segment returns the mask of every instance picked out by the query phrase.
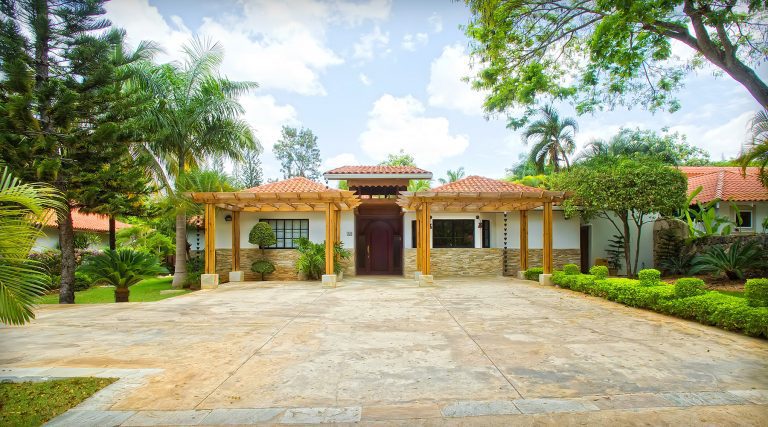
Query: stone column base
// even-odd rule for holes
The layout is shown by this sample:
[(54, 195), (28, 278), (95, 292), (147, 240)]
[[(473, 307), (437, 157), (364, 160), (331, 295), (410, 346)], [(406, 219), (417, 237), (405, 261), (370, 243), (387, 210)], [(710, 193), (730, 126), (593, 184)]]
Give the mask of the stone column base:
[(427, 287), (434, 286), (434, 282), (433, 275), (428, 275), (420, 274), (419, 279), (419, 287)]
[(229, 274), (229, 282), (243, 282), (244, 280), (244, 272), (242, 271), (231, 271)]
[(414, 280), (417, 282), (419, 282), (422, 275), (423, 274), (419, 271), (415, 271), (417, 272), (414, 272)]
[(201, 289), (216, 289), (219, 284), (219, 274), (201, 274)]
[(552, 274), (540, 274), (539, 277), (539, 282), (541, 285), (545, 285), (552, 286), (553, 284), (552, 278)]
[(330, 287), (335, 288), (337, 283), (337, 277), (334, 273), (329, 275), (322, 275), (322, 285), (325, 287)]
[(517, 276), (518, 279), (522, 280), (526, 280), (524, 271), (518, 271)]

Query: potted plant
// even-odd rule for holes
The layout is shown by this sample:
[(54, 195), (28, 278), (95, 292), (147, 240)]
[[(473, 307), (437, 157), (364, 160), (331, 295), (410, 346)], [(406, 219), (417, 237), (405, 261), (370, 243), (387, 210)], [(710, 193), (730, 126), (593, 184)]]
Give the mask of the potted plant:
[(324, 272), (325, 262), (325, 249), (323, 244), (313, 243), (307, 237), (302, 237), (297, 240), (297, 248), (299, 256), (296, 262), (296, 267), (299, 275), (311, 280), (318, 280)]
[(274, 245), (277, 241), (276, 236), (270, 225), (265, 222), (259, 222), (254, 225), (249, 233), (249, 242), (252, 244), (258, 245), (261, 251), (261, 258), (252, 264), (251, 269), (253, 272), (260, 273), (261, 281), (265, 280), (265, 274), (269, 274), (275, 271), (275, 267), (273, 263), (266, 259), (265, 247)]
[(624, 240), (622, 235), (614, 235), (612, 239), (609, 240), (608, 248), (606, 250), (608, 267), (610, 276), (616, 276), (622, 267), (622, 260), (624, 257)]
[(155, 277), (161, 274), (167, 274), (167, 270), (159, 264), (158, 258), (150, 254), (129, 249), (122, 249), (118, 250), (108, 250), (101, 254), (89, 257), (85, 263), (79, 267), (78, 271), (93, 278), (95, 283), (104, 283), (115, 287), (115, 302), (128, 302), (130, 292), (129, 287), (147, 278)]

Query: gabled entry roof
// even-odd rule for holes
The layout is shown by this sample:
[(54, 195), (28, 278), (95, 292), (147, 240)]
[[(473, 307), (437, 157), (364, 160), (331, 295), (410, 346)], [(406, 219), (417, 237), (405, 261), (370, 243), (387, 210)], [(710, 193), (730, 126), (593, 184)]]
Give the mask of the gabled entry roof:
[(367, 166), (360, 165), (356, 166), (344, 166), (333, 169), (324, 173), (324, 179), (331, 180), (362, 179), (368, 178), (375, 179), (432, 179), (432, 173), (423, 169), (411, 166), (381, 166), (383, 165)]
[(545, 203), (558, 203), (563, 201), (567, 195), (563, 192), (550, 191), (514, 183), (477, 176), (470, 176), (427, 191), (413, 192), (401, 192), (397, 203), (406, 210), (414, 210), (424, 203), (430, 203), (432, 211), (483, 212), (497, 212), (534, 209), (540, 207)]

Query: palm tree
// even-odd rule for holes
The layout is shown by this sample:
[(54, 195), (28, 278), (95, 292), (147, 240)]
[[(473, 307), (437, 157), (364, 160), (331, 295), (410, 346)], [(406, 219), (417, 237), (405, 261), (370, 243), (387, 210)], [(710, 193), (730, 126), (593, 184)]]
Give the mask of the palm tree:
[(746, 168), (751, 164), (756, 163), (759, 168), (759, 177), (764, 187), (768, 188), (768, 110), (761, 110), (755, 114), (750, 123), (750, 129), (752, 134), (750, 142), (746, 145), (746, 149), (738, 159), (742, 167), (744, 173), (746, 173)]
[(42, 223), (44, 215), (50, 214), (51, 209), (60, 210), (64, 209), (63, 199), (58, 191), (51, 187), (41, 184), (23, 184), (9, 172), (8, 167), (3, 167), (0, 177), (0, 237), (0, 323), (21, 325), (35, 317), (32, 309), (36, 298), (44, 292), (44, 286), (49, 280), (41, 265), (28, 259), (29, 254), (41, 232), (38, 224)]
[(534, 163), (540, 173), (544, 171), (545, 165), (550, 164), (555, 171), (559, 171), (561, 162), (565, 163), (566, 167), (571, 166), (567, 157), (575, 151), (574, 133), (578, 131), (577, 122), (572, 118), (565, 118), (561, 119), (557, 111), (551, 105), (540, 108), (540, 118), (529, 125), (523, 132), (522, 139), (525, 145), (532, 140), (534, 144), (529, 155), (529, 160)]
[[(173, 63), (157, 66), (146, 63), (142, 64), (137, 71), (134, 80), (137, 87), (153, 98), (155, 104), (144, 118), (147, 135), (146, 142), (140, 145), (144, 155), (149, 158), (156, 178), (168, 194), (180, 193), (175, 183), (181, 182), (188, 171), (196, 168), (208, 158), (226, 157), (235, 160), (241, 160), (243, 150), (259, 148), (259, 144), (248, 124), (239, 117), (245, 112), (238, 100), (240, 96), (257, 87), (257, 83), (232, 81), (219, 75), (218, 70), (223, 58), (223, 50), (219, 44), (195, 39), (184, 48), (185, 60), (182, 64)], [(185, 209), (181, 208), (176, 213), (176, 254), (173, 287), (178, 288), (183, 286), (186, 280), (186, 229), (187, 225)]]
[(429, 180), (411, 180), (408, 185), (407, 190), (411, 192), (426, 191), (430, 190), (431, 184)]
[(452, 170), (447, 170), (446, 174), (448, 178), (438, 178), (439, 182), (444, 185), (450, 183), (457, 181), (465, 176), (465, 172), (464, 167), (460, 167), (454, 171)]

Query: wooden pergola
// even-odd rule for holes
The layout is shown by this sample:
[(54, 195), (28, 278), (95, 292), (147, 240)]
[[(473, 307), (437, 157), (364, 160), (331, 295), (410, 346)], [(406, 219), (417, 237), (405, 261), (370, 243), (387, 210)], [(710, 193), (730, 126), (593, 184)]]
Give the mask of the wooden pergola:
[(520, 219), (520, 270), (528, 269), (528, 210), (543, 207), (543, 268), (545, 274), (551, 274), (553, 267), (552, 227), (553, 223), (552, 209), (553, 203), (561, 203), (566, 197), (564, 192), (537, 190), (531, 191), (458, 192), (447, 191), (401, 192), (397, 203), (407, 211), (415, 211), (417, 220), (417, 270), (426, 275), (431, 275), (430, 246), (431, 212), (500, 212), (519, 211)]
[(352, 191), (327, 189), (322, 191), (300, 192), (252, 192), (248, 191), (232, 192), (205, 192), (185, 193), (195, 202), (205, 204), (205, 274), (216, 274), (215, 241), (215, 213), (217, 208), (232, 211), (232, 271), (240, 271), (240, 212), (325, 212), (325, 274), (334, 274), (334, 244), (340, 240), (340, 217), (341, 211), (352, 210), (361, 203)]

